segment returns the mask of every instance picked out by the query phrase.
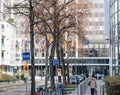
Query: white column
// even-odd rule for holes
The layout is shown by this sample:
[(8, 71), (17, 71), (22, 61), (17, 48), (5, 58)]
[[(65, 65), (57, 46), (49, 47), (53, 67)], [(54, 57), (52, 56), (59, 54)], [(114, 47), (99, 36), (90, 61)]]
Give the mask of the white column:
[(110, 42), (110, 50), (109, 63), (109, 75), (112, 76), (113, 76), (113, 69), (112, 56), (112, 46)]
[(76, 34), (76, 58), (78, 58), (78, 46), (79, 48), (78, 43), (78, 36)]

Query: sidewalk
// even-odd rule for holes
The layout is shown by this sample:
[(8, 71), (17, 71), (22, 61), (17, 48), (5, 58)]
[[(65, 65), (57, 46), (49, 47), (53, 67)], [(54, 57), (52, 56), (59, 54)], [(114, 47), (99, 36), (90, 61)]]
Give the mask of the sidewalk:
[(69, 94), (64, 94), (67, 95), (77, 95), (77, 89), (73, 91)]
[[(97, 80), (97, 95), (102, 95), (101, 90), (102, 92), (102, 87), (104, 84), (103, 80)], [(86, 91), (84, 95), (91, 95), (90, 88), (88, 85), (88, 89), (87, 87)], [(69, 94), (66, 95), (77, 95), (77, 90), (79, 89), (77, 89), (73, 91)]]
[[(24, 86), (25, 85), (24, 81), (17, 81), (15, 82), (0, 82), (0, 91), (3, 90), (7, 89), (8, 88), (13, 88), (17, 86)], [(40, 80), (38, 81), (37, 79), (36, 83), (36, 87), (40, 85), (43, 85), (45, 83), (44, 80)], [(32, 81), (27, 81), (28, 84), (32, 83), (30, 82)]]
[[(97, 80), (97, 95), (102, 95), (101, 90), (102, 92), (102, 87), (104, 84), (105, 83), (101, 80)], [(90, 87), (88, 87), (84, 95), (91, 95), (90, 92), (91, 94), (90, 90)]]

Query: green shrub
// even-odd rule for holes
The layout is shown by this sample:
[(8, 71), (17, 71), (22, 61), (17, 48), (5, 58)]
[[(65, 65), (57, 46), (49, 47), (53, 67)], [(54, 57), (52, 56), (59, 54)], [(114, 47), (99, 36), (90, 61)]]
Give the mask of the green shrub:
[(107, 95), (120, 95), (120, 76), (116, 76), (114, 77), (106, 77), (105, 80), (105, 86)]
[(24, 75), (23, 74), (22, 75), (18, 75), (14, 76), (19, 80), (19, 77), (21, 77), (21, 80), (24, 80)]
[(2, 74), (2, 77), (0, 78), (0, 82), (14, 82), (18, 80), (16, 76), (6, 75), (8, 74)]
[(2, 79), (4, 80), (8, 80), (9, 78), (10, 77), (6, 74), (2, 74)]

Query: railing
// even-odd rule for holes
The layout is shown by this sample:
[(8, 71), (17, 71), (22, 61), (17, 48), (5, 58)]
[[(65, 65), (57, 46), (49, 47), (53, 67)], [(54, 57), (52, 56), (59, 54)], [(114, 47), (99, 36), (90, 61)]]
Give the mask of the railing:
[(84, 80), (80, 85), (78, 85), (77, 91), (77, 95), (84, 95), (84, 94), (87, 89), (88, 85), (88, 79)]
[(100, 95), (107, 95), (105, 91), (105, 85), (101, 85), (103, 86), (100, 86)]
[[(85, 95), (85, 93), (88, 87), (88, 82), (89, 78), (87, 78), (87, 79), (83, 81), (83, 82), (78, 85), (77, 90), (77, 95)], [(100, 83), (98, 83), (97, 91), (97, 95), (107, 95), (105, 91), (105, 87), (104, 82), (101, 81), (103, 80), (96, 80)]]

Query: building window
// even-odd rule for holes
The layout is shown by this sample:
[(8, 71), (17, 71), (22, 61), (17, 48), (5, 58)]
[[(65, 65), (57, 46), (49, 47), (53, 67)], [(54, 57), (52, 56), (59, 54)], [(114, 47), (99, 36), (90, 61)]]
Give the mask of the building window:
[(4, 46), (4, 38), (2, 38), (2, 46)]
[(4, 58), (4, 52), (2, 52), (1, 57)]
[(100, 13), (99, 15), (100, 17), (104, 17), (104, 13)]
[(100, 31), (100, 34), (103, 34), (103, 31)]
[(99, 5), (100, 8), (104, 8), (104, 5), (102, 4)]
[(90, 12), (89, 17), (92, 17), (94, 15), (91, 13)]
[(99, 22), (94, 22), (95, 27), (96, 26), (99, 26)]
[(4, 25), (2, 23), (1, 27), (3, 33), (4, 31)]
[(89, 26), (93, 26), (93, 22), (89, 22)]
[(45, 56), (43, 52), (42, 53), (42, 57), (44, 57)]
[(94, 13), (94, 17), (98, 17), (98, 13)]
[(94, 4), (94, 8), (98, 8), (98, 4)]
[(104, 22), (100, 22), (100, 26), (103, 26), (104, 24)]
[(44, 49), (40, 49), (41, 55), (41, 57), (45, 57)]

